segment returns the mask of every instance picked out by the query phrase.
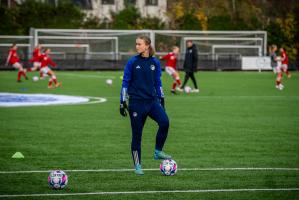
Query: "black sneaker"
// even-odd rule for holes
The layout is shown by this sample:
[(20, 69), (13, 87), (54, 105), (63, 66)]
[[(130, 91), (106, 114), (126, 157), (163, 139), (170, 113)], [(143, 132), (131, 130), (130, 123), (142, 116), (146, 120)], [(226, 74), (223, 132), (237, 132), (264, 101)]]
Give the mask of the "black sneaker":
[(171, 90), (171, 93), (175, 95), (178, 94), (173, 90)]

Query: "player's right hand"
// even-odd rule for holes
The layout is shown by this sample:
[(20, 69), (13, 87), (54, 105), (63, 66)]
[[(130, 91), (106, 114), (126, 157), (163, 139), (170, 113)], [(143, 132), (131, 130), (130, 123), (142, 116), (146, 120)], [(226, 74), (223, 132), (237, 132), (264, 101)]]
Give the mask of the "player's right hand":
[(120, 106), (120, 114), (125, 117), (127, 116), (128, 107), (126, 102), (125, 101), (121, 103)]

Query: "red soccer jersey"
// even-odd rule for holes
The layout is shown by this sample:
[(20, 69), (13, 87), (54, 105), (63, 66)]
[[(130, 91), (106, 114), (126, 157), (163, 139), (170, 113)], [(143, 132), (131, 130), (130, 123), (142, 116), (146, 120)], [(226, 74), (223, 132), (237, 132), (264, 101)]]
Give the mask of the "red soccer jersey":
[(33, 52), (33, 56), (30, 60), (30, 62), (40, 62), (41, 58), (40, 48), (39, 50), (39, 48), (35, 48)]
[(281, 58), (282, 64), (284, 64), (288, 65), (288, 57), (285, 51), (284, 50), (281, 54)]
[(7, 57), (8, 63), (9, 63), (13, 65), (14, 64), (17, 62), (21, 61), (20, 60), (17, 54), (16, 50), (11, 49), (9, 52), (8, 59)]
[(41, 64), (41, 68), (46, 67), (49, 65), (54, 66), (52, 67), (56, 67), (58, 65), (54, 62), (53, 62), (49, 56), (50, 55), (48, 55), (44, 53), (42, 55), (41, 53), (40, 60)]
[(172, 52), (169, 53), (160, 59), (162, 60), (166, 60), (166, 65), (167, 67), (171, 67), (175, 69), (176, 69), (177, 56)]

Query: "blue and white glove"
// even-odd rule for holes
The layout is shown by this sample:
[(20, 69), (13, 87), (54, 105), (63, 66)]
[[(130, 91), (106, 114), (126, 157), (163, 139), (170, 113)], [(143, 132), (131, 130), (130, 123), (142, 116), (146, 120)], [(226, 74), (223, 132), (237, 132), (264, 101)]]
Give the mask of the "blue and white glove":
[(121, 92), (120, 101), (120, 114), (125, 117), (127, 116), (128, 108), (127, 101), (128, 97), (127, 92), (127, 88), (122, 88)]

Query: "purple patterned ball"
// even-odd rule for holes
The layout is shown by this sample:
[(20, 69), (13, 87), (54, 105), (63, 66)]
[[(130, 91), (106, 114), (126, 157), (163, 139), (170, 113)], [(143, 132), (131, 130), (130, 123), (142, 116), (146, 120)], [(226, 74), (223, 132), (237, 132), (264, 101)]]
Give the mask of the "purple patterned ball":
[(170, 159), (166, 159), (165, 161), (164, 159), (160, 165), (160, 171), (161, 171), (163, 175), (170, 176), (172, 176), (176, 174), (177, 170), (177, 165), (175, 161)]
[(53, 170), (55, 171), (51, 171), (48, 177), (48, 182), (49, 186), (53, 189), (62, 189), (67, 185), (68, 181), (68, 177), (64, 171), (60, 170)]

